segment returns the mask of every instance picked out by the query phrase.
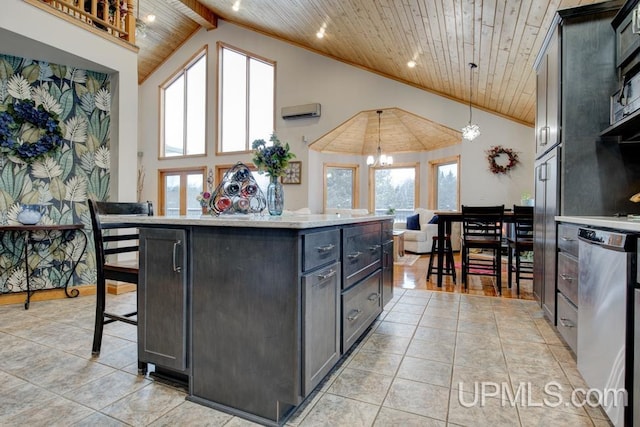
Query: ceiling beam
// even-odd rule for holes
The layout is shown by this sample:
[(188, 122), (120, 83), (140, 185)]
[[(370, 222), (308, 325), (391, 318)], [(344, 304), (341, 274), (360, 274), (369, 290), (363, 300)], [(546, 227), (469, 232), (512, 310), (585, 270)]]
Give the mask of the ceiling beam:
[(209, 9), (198, 1), (196, 0), (166, 0), (168, 4), (172, 5), (177, 10), (208, 30), (217, 29), (217, 16)]

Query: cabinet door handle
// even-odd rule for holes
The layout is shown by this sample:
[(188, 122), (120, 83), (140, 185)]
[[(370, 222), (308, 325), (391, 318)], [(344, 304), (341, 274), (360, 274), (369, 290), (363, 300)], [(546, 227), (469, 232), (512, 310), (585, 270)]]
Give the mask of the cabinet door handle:
[(172, 259), (172, 263), (173, 271), (177, 273), (181, 272), (182, 267), (177, 265), (177, 250), (178, 248), (181, 244), (181, 240), (177, 240), (179, 241), (174, 242), (173, 247)]
[(351, 311), (349, 315), (347, 316), (347, 320), (351, 321), (355, 321), (360, 315), (362, 312), (362, 310), (358, 309), (354, 309), (356, 310)]
[(575, 325), (570, 319), (566, 318), (561, 318), (560, 321), (561, 325), (568, 328), (574, 328), (575, 326)]
[(571, 242), (575, 240), (575, 239), (570, 237), (562, 236), (561, 239), (562, 241), (567, 242)]
[(360, 252), (356, 252), (354, 253), (348, 254), (347, 256), (350, 260), (354, 260), (361, 256), (363, 254)]
[(546, 169), (547, 165), (548, 164), (544, 163), (540, 165), (538, 169), (538, 180), (541, 181), (546, 181), (547, 179), (547, 171)]
[(373, 302), (378, 300), (380, 296), (378, 293), (372, 293), (368, 298), (369, 301)]
[(547, 126), (543, 126), (545, 127), (541, 127), (539, 131), (539, 135), (540, 145), (543, 146), (547, 145), (548, 141), (548, 137), (550, 128)]
[(337, 271), (332, 269), (325, 273), (320, 273), (317, 275), (318, 279), (322, 280), (322, 281), (334, 276), (335, 276), (336, 272)]
[(633, 11), (632, 14), (632, 33), (635, 34), (640, 34), (640, 30), (638, 27), (638, 13), (639, 11), (637, 6)]
[(574, 277), (564, 274), (560, 274), (560, 277), (564, 280), (569, 282), (573, 282), (574, 278)]
[(316, 250), (320, 253), (324, 253), (332, 251), (335, 247), (335, 245), (334, 244), (330, 244), (324, 246), (316, 247)]

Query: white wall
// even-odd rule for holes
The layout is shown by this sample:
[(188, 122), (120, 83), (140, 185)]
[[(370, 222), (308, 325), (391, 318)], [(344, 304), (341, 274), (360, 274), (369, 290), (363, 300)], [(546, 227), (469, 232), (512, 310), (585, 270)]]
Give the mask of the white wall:
[(137, 173), (136, 163), (138, 120), (137, 54), (117, 44), (69, 23), (62, 19), (20, 0), (3, 0), (0, 18), (0, 53), (80, 67), (84, 69), (109, 73), (111, 77), (112, 106), (111, 115), (111, 196), (113, 200), (132, 201), (136, 199), (136, 189), (135, 185)]
[[(302, 160), (303, 170), (302, 185), (286, 185), (285, 209), (293, 209), (308, 206), (316, 213), (322, 209), (322, 162), (361, 162), (361, 207), (367, 207), (368, 173), (364, 158), (323, 154), (310, 150), (302, 140), (303, 136), (311, 143), (360, 111), (391, 107), (397, 107), (458, 130), (468, 123), (468, 104), (459, 103), (374, 74), (220, 20), (218, 29), (211, 31), (200, 30), (177, 51), (141, 85), (139, 109), (141, 149), (144, 153), (142, 161), (147, 172), (143, 198), (157, 201), (157, 169), (205, 165), (213, 168), (216, 164), (232, 164), (237, 161), (250, 162), (251, 155), (236, 155), (214, 156), (216, 136), (216, 71), (217, 67), (216, 42), (221, 41), (277, 62), (276, 103), (277, 120), (275, 130), (281, 140), (289, 142), (298, 160)], [(534, 129), (482, 111), (474, 110), (474, 122), (479, 124), (482, 134), (475, 140), (432, 152), (394, 156), (395, 162), (421, 162), (421, 183), (420, 206), (427, 206), (428, 160), (461, 154), (461, 201), (465, 204), (511, 204), (520, 202), (520, 195), (524, 192), (533, 193)], [(207, 158), (158, 160), (158, 87), (204, 45), (208, 45), (209, 52), (208, 131), (208, 154)], [(489, 171), (485, 151), (491, 146), (499, 144), (519, 152), (522, 163), (507, 176), (494, 176)], [(279, 117), (280, 107), (309, 103), (318, 102), (322, 104), (322, 117), (313, 119), (283, 120)]]

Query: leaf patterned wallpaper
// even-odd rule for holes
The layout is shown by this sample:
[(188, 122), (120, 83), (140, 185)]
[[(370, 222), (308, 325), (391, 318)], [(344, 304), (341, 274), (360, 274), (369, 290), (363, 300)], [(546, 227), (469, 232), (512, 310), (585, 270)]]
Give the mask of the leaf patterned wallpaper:
[[(109, 75), (67, 66), (0, 54), (0, 113), (19, 100), (30, 100), (48, 112), (57, 115), (64, 140), (60, 150), (29, 164), (9, 152), (0, 153), (0, 225), (18, 225), (17, 218), (23, 204), (46, 204), (41, 224), (62, 224), (83, 223), (88, 242), (85, 252), (68, 286), (96, 283), (95, 257), (87, 199), (107, 200), (110, 177), (110, 118), (111, 92)], [(23, 291), (27, 288), (24, 264), (15, 265), (15, 257), (10, 254), (21, 248), (13, 248), (7, 232), (3, 234), (1, 244), (6, 249), (0, 257), (0, 293)], [(59, 265), (68, 253), (53, 256), (34, 252), (29, 257), (29, 265), (41, 265), (31, 279), (31, 288), (39, 289), (60, 287)], [(32, 129), (22, 126), (17, 132), (23, 143), (35, 140)], [(81, 251), (79, 238), (76, 246), (72, 245), (67, 251)]]

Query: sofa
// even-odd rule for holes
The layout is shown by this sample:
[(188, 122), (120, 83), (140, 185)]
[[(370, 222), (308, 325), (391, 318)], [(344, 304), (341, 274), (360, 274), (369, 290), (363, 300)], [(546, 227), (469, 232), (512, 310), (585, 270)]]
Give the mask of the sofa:
[[(429, 221), (435, 216), (435, 211), (426, 209), (417, 208), (412, 215), (419, 214), (419, 230), (408, 230), (406, 221), (394, 222), (394, 230), (400, 230), (405, 231), (404, 236), (404, 247), (405, 251), (421, 254), (430, 253), (431, 250), (433, 237), (438, 235), (438, 224), (429, 224)], [(461, 232), (461, 227), (459, 222), (453, 222), (451, 232), (452, 249), (459, 252), (461, 244), (460, 240)]]

